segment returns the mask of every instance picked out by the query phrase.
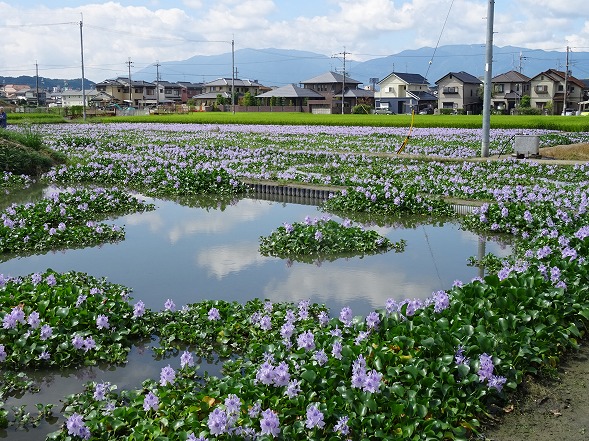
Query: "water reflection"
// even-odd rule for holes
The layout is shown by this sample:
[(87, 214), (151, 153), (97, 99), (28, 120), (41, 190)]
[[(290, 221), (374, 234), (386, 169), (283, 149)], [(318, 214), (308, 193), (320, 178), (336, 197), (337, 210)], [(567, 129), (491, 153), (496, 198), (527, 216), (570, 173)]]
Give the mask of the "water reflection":
[[(178, 306), (206, 299), (234, 300), (243, 303), (256, 297), (293, 302), (304, 299), (326, 304), (335, 317), (343, 306), (350, 306), (355, 315), (365, 315), (374, 309), (384, 307), (386, 299), (427, 298), (433, 291), (450, 288), (456, 278), (467, 282), (479, 275), (479, 269), (467, 266), (467, 259), (478, 254), (481, 246), (488, 253), (504, 256), (510, 253), (510, 247), (480, 237), (473, 233), (461, 230), (456, 222), (416, 220), (354, 219), (371, 222), (377, 231), (394, 242), (405, 239), (405, 251), (326, 261), (316, 265), (262, 256), (258, 251), (259, 237), (267, 235), (285, 222), (303, 221), (306, 216), (318, 217), (322, 215), (315, 206), (254, 199), (201, 201), (193, 198), (176, 201), (154, 200), (156, 211), (128, 215), (108, 222), (125, 227), (125, 241), (95, 247), (14, 258), (0, 262), (0, 274), (15, 276), (45, 271), (48, 267), (60, 272), (81, 271), (132, 288), (132, 297), (143, 300), (151, 309), (161, 310), (166, 299), (171, 298)], [(169, 363), (176, 368), (180, 367), (177, 359), (155, 359), (149, 347), (155, 342), (146, 342), (133, 348), (125, 367), (94, 367), (49, 373), (47, 377), (36, 379), (46, 385), (39, 394), (26, 394), (20, 399), (10, 398), (7, 406), (27, 404), (32, 411), (37, 403), (56, 403), (55, 412), (60, 413), (59, 400), (68, 394), (79, 392), (87, 380), (108, 381), (122, 389), (138, 387), (145, 378), (158, 379), (161, 368)], [(57, 430), (61, 420), (30, 431), (9, 429), (0, 435), (15, 440), (44, 439), (45, 434)], [(38, 188), (26, 193), (13, 193), (7, 197), (21, 203), (46, 195), (47, 189)], [(4, 205), (13, 202), (3, 199)]]

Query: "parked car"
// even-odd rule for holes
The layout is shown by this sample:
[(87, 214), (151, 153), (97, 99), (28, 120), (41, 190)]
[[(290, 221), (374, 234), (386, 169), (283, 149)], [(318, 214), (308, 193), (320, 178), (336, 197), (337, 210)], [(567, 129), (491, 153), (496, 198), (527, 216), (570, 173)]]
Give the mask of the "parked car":
[(571, 116), (576, 115), (576, 110), (572, 108), (568, 108), (564, 109), (562, 114), (566, 116)]
[(385, 114), (390, 115), (395, 114), (389, 108), (385, 107), (381, 107), (379, 108), (375, 108), (374, 114)]

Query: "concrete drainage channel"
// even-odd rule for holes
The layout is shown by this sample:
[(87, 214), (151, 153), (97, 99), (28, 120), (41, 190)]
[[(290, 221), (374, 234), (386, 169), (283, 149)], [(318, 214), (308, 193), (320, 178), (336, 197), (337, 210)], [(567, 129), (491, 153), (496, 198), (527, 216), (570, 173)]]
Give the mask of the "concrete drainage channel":
[[(287, 185), (269, 182), (244, 182), (248, 188), (247, 197), (253, 199), (259, 199), (280, 202), (319, 206), (331, 195), (339, 192), (345, 188), (341, 187), (326, 187), (295, 185), (296, 184)], [(472, 213), (474, 209), (483, 204), (469, 201), (459, 202), (457, 199), (447, 200), (458, 215), (466, 215)]]

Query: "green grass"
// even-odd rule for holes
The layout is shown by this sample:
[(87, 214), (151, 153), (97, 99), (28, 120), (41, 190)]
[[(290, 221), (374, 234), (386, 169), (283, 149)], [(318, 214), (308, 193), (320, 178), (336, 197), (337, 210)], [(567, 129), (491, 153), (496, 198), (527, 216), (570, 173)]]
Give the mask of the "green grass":
[(66, 121), (64, 117), (58, 114), (46, 113), (13, 113), (7, 113), (7, 120), (9, 125), (12, 124), (18, 125), (27, 124), (41, 124), (58, 123), (62, 123)]
[[(139, 122), (225, 124), (261, 124), (284, 125), (338, 125), (408, 127), (411, 122), (411, 115), (317, 115), (306, 113), (300, 113), (242, 112), (234, 114), (230, 112), (195, 112), (187, 114), (178, 114), (106, 117), (88, 119), (89, 121), (104, 122)], [(589, 117), (577, 116), (527, 116), (493, 115), (491, 119), (491, 128), (528, 128), (549, 129), (565, 131), (589, 131)], [(477, 128), (482, 126), (482, 115), (416, 115), (414, 119), (414, 127), (440, 127)]]

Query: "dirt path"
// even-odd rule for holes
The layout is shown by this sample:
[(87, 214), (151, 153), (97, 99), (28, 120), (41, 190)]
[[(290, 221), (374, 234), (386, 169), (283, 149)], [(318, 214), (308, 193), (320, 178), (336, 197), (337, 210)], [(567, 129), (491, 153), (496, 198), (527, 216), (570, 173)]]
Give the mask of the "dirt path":
[(589, 342), (585, 342), (578, 353), (567, 355), (562, 361), (558, 369), (558, 379), (540, 383), (528, 378), (522, 386), (523, 396), (517, 397), (503, 409), (503, 415), (499, 416), (497, 425), (485, 431), (486, 441), (585, 441), (589, 440)]

